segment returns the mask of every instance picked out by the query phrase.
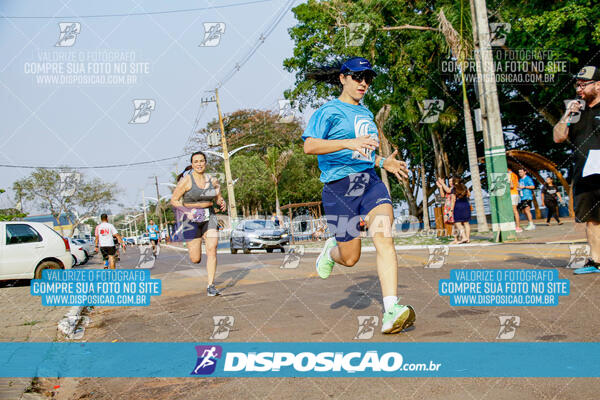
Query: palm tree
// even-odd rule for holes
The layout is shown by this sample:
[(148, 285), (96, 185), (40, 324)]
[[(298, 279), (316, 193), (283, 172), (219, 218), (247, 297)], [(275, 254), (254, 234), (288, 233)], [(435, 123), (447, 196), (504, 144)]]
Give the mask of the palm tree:
[(270, 177), (274, 184), (276, 201), (276, 213), (278, 217), (281, 216), (278, 192), (278, 184), (281, 174), (290, 160), (293, 154), (293, 150), (289, 149), (282, 151), (275, 147), (271, 147), (267, 149), (266, 155), (263, 158)]
[(468, 100), (464, 75), (464, 65), (466, 56), (470, 51), (468, 44), (464, 39), (462, 34), (463, 28), (463, 5), (461, 0), (461, 16), (460, 35), (447, 19), (442, 9), (439, 14), (440, 28), (453, 55), (457, 60), (460, 70), (462, 81), (463, 102), (465, 127), (467, 147), (469, 163), (473, 192), (475, 200), (475, 207), (477, 218), (479, 232), (486, 232), (489, 230), (484, 210), (483, 199), (480, 178), (472, 119), (470, 109), (470, 105)]

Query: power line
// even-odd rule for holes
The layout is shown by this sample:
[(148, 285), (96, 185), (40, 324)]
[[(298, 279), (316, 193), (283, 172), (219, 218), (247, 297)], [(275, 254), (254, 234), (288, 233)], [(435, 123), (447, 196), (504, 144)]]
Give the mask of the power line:
[(226, 84), (241, 68), (255, 53), (258, 49), (265, 41), (274, 30), (294, 4), (295, 0), (288, 0), (286, 4), (281, 8), (279, 12), (272, 21), (267, 29), (262, 33), (260, 35), (255, 44), (251, 48), (245, 56), (240, 61), (236, 63), (232, 70), (217, 84), (217, 88), (220, 88)]
[(0, 168), (11, 168), (34, 169), (66, 169), (64, 168), (73, 169), (104, 169), (111, 168), (126, 167), (149, 164), (170, 160), (176, 159), (189, 155), (187, 154), (182, 154), (182, 155), (149, 161), (138, 162), (134, 163), (118, 164), (107, 165), (93, 166), (79, 166), (75, 167), (71, 166), (38, 166), (20, 165), (0, 164)]
[[(296, 0), (288, 0), (286, 4), (282, 7), (264, 32), (260, 34), (258, 39), (246, 54), (234, 67), (215, 87), (220, 88), (232, 78), (251, 57), (255, 54), (258, 49), (275, 29), (293, 5)], [(192, 137), (196, 131), (201, 117), (200, 113), (202, 109), (206, 104), (205, 103), (201, 103), (197, 112), (193, 127), (190, 135), (186, 144), (186, 148), (191, 143)]]
[(230, 4), (215, 6), (196, 8), (159, 11), (151, 12), (129, 13), (108, 14), (86, 15), (53, 16), (6, 16), (0, 15), (0, 18), (9, 19), (66, 19), (89, 18), (121, 17), (130, 16), (157, 15), (201, 11), (214, 9), (227, 8), (269, 2), (273, 0), (257, 0), (240, 3)]

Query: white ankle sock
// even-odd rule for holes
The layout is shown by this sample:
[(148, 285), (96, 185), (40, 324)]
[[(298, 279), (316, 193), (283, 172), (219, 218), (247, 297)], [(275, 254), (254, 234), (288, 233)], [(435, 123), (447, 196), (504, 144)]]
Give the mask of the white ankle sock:
[(384, 298), (383, 296), (384, 310), (385, 312), (389, 312), (398, 301), (398, 297), (396, 296), (385, 296)]
[(331, 255), (332, 250), (336, 247), (335, 246), (331, 248), (330, 248), (328, 252), (327, 250), (327, 255), (332, 262), (333, 260), (333, 259)]

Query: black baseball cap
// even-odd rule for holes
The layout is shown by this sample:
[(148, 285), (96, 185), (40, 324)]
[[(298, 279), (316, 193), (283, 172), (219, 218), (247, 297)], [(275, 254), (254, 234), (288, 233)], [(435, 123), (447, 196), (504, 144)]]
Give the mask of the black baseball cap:
[(597, 67), (593, 66), (585, 66), (573, 77), (578, 80), (595, 81), (600, 81), (600, 71)]

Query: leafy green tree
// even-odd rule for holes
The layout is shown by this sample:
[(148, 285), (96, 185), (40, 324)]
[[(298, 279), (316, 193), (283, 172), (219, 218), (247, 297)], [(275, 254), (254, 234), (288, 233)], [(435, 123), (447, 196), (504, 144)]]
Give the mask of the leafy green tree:
[[(278, 202), (306, 202), (319, 197), (322, 186), (318, 179), (319, 174), (316, 157), (306, 155), (302, 150), (303, 144), (301, 137), (303, 130), (299, 120), (288, 123), (279, 122), (279, 114), (269, 110), (236, 110), (224, 116), (224, 125), (230, 151), (249, 144), (257, 144), (230, 157), (237, 206), (246, 214), (257, 212), (264, 213), (279, 209)], [(210, 132), (219, 131), (217, 120), (213, 120), (194, 135), (190, 151), (210, 149), (205, 140)], [(224, 174), (222, 159), (209, 155), (208, 172)], [(222, 193), (225, 198), (228, 196), (224, 181), (222, 184)], [(214, 151), (221, 151), (218, 146)]]
[(570, 156), (572, 149), (562, 144), (555, 144), (552, 139), (552, 129), (566, 108), (562, 100), (575, 98), (572, 75), (585, 65), (600, 65), (600, 4), (586, 0), (553, 1), (529, 0), (525, 2), (513, 0), (502, 2), (496, 0), (487, 6), (494, 11), (489, 21), (511, 23), (511, 29), (507, 36), (503, 50), (522, 49), (545, 51), (545, 55), (536, 59), (545, 62), (541, 70), (532, 72), (530, 76), (551, 75), (551, 66), (547, 61), (551, 60), (567, 62), (568, 73), (560, 72), (554, 75), (554, 81), (529, 83), (503, 83), (498, 86), (504, 128), (506, 133), (507, 147), (531, 151), (545, 156), (557, 164), (563, 173), (567, 174), (572, 163)]
[(293, 150), (289, 149), (285, 150), (282, 153), (277, 147), (269, 147), (263, 159), (268, 172), (269, 177), (273, 183), (275, 194), (275, 207), (277, 215), (281, 215), (279, 199), (279, 193), (278, 188), (281, 175), (283, 171), (293, 155)]
[[(15, 208), (10, 208), (6, 209), (0, 209), (0, 221), (10, 221), (19, 219), (24, 217), (28, 214), (23, 213), (19, 210)], [(1, 194), (5, 193), (5, 189), (0, 189), (0, 194)]]
[(316, 201), (320, 201), (323, 184), (319, 179), (320, 173), (316, 156), (307, 156), (304, 152), (302, 146), (295, 147), (292, 155), (286, 167), (282, 172), (280, 182), (280, 195), (282, 204), (298, 203)]
[[(248, 144), (257, 144), (252, 150), (264, 153), (268, 148), (275, 147), (282, 149), (301, 142), (301, 137), (303, 130), (298, 120), (288, 123), (280, 123), (278, 113), (268, 110), (249, 109), (247, 110), (239, 110), (223, 115), (225, 133), (227, 138), (229, 151)], [(214, 119), (192, 137), (192, 149), (208, 149), (207, 138), (211, 132), (220, 132), (218, 119)], [(221, 147), (217, 146), (218, 152)]]
[[(308, 106), (316, 107), (340, 93), (340, 87), (312, 80), (313, 72), (327, 66), (335, 66), (351, 56), (362, 56), (371, 59), (378, 74), (364, 99), (364, 103), (375, 115), (388, 103), (391, 107), (390, 115), (382, 129), (394, 147), (398, 147), (402, 159), (407, 162), (413, 171), (409, 180), (399, 184), (392, 179), (390, 192), (400, 194), (408, 201), (412, 215), (421, 215), (422, 209), (416, 202), (421, 180), (417, 171), (421, 161), (418, 151), (414, 151), (419, 145), (423, 146), (423, 160), (428, 175), (446, 176), (451, 173), (464, 170), (468, 163), (464, 148), (453, 149), (465, 141), (463, 128), (459, 123), (460, 108), (462, 103), (460, 84), (443, 80), (439, 65), (448, 55), (445, 39), (437, 29), (439, 11), (443, 8), (449, 18), (456, 19), (457, 14), (455, 1), (388, 1), (384, 2), (337, 0), (319, 2), (311, 0), (293, 8), (298, 24), (288, 31), (295, 43), (294, 56), (283, 61), (287, 70), (296, 74), (295, 86), (285, 94), (301, 108)], [(446, 106), (437, 123), (429, 125), (419, 123), (423, 101), (427, 99), (440, 99), (445, 101)], [(346, 46), (347, 38), (351, 23), (369, 24), (362, 46)], [(434, 179), (430, 179), (427, 191), (434, 187)], [(427, 138), (427, 143), (422, 143), (419, 138)]]
[[(60, 173), (72, 174), (78, 171), (66, 168), (59, 170), (37, 168), (27, 177), (13, 182), (13, 190), (22, 195), (24, 199), (35, 202), (40, 208), (50, 212), (58, 224), (60, 216), (64, 213), (70, 214), (75, 218), (71, 222), (74, 228), (84, 220), (96, 215), (107, 206), (115, 202), (120, 189), (114, 184), (104, 182), (98, 178), (88, 179), (81, 173), (79, 182), (71, 182), (66, 185), (61, 179)], [(72, 231), (67, 233), (71, 235)]]

